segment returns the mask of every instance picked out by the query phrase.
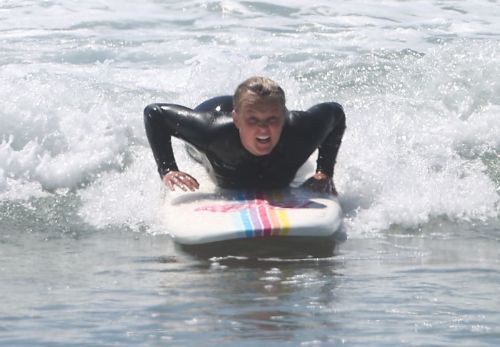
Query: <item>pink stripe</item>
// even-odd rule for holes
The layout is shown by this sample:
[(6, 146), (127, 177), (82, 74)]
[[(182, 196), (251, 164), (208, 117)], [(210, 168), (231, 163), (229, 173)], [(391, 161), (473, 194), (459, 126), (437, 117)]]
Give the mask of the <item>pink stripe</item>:
[[(281, 227), (281, 222), (278, 216), (278, 213), (277, 206), (269, 206), (268, 204), (268, 210), (267, 210), (269, 218), (271, 222), (272, 228), (275, 230), (271, 231), (271, 236), (279, 236), (282, 225)], [(266, 194), (266, 200), (271, 202), (271, 205), (275, 205), (276, 201), (273, 193), (272, 191)]]
[(249, 194), (247, 197), (248, 201), (249, 199), (248, 207), (248, 213), (250, 217), (250, 220), (252, 224), (254, 231), (254, 237), (258, 237), (262, 236), (262, 225), (259, 216), (258, 212), (259, 212), (254, 203), (250, 200), (252, 198)]

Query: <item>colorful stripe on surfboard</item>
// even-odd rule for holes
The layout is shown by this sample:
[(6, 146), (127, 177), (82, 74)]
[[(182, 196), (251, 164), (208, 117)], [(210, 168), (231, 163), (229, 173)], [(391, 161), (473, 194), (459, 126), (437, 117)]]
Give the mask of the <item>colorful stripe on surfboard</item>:
[(255, 191), (257, 192), (239, 192), (238, 197), (242, 205), (237, 214), (235, 214), (236, 223), (242, 223), (246, 232), (246, 237), (251, 238), (255, 237), (278, 236), (282, 236), (287, 235), (290, 228), (288, 217), (285, 209), (270, 205), (268, 201), (279, 202), (283, 202), (283, 196), (277, 192), (266, 192), (266, 193)]
[(304, 202), (289, 201), (285, 201), (284, 196), (278, 191), (262, 193), (264, 192), (238, 192), (236, 201), (225, 204), (218, 204), (198, 207), (194, 211), (207, 211), (219, 213), (231, 213), (234, 217), (234, 223), (237, 225), (242, 225), (246, 237), (279, 236), (287, 235), (290, 228), (290, 224), (285, 207), (304, 207)]

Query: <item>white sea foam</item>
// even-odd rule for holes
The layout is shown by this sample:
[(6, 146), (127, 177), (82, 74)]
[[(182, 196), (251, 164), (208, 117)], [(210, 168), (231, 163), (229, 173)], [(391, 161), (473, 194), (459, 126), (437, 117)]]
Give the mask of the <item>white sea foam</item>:
[[(336, 169), (336, 182), (346, 214), (350, 236), (382, 230), (394, 225), (413, 228), (439, 215), (452, 219), (482, 219), (499, 217), (500, 87), (499, 44), (500, 25), (496, 15), (500, 6), (492, 2), (385, 1), (376, 5), (362, 1), (330, 2), (277, 1), (267, 2), (213, 1), (158, 2), (139, 1), (123, 2), (109, 0), (78, 2), (57, 1), (16, 3), (11, 1), (0, 5), (0, 80), (0, 200), (20, 200), (45, 196), (61, 188), (73, 191), (82, 202), (78, 216), (94, 226), (123, 225), (155, 229), (160, 203), (159, 180), (143, 129), (142, 109), (151, 102), (170, 102), (193, 106), (211, 96), (230, 93), (241, 80), (253, 74), (267, 74), (286, 87), (289, 109), (307, 108), (318, 102), (334, 100), (345, 105), (348, 127)], [(203, 170), (187, 160), (181, 150), (179, 166), (202, 177), (202, 183), (209, 184)]]

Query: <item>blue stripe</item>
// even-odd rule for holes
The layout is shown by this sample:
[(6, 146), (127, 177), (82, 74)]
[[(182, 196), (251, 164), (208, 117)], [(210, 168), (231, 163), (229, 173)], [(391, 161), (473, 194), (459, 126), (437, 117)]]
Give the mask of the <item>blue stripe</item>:
[[(245, 233), (247, 238), (251, 238), (254, 237), (254, 229), (251, 222), (249, 214), (249, 209), (247, 208), (243, 208), (242, 210), (241, 208), (239, 215), (241, 222), (242, 222), (245, 229)], [(242, 202), (247, 200), (247, 199), (244, 193), (244, 192), (239, 191), (237, 195), (238, 199)]]

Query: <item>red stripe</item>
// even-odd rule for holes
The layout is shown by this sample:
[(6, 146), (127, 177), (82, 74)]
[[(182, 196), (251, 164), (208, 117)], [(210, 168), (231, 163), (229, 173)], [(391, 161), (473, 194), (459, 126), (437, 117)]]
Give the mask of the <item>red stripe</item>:
[(263, 195), (262, 192), (257, 192), (256, 195), (257, 200), (260, 200), (257, 204), (258, 215), (262, 225), (263, 235), (264, 236), (269, 236), (271, 235), (272, 223), (270, 219), (269, 220), (268, 211), (269, 207), (265, 200)]

